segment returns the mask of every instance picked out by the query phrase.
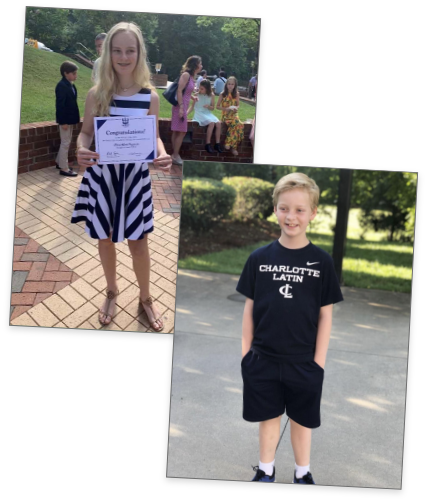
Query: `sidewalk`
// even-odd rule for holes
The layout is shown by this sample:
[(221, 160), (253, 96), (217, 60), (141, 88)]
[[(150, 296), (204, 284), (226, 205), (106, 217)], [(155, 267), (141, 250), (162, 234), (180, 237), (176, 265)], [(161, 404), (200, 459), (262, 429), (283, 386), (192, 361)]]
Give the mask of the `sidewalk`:
[[(104, 300), (106, 284), (99, 258), (96, 242), (84, 232), (84, 223), (71, 224), (70, 220), (81, 178), (68, 178), (60, 176), (55, 166), (18, 175), (11, 305), (11, 325), (151, 332), (147, 317), (138, 301), (139, 290), (137, 286), (129, 249), (125, 241), (116, 245), (118, 265), (117, 269), (120, 294), (117, 299), (117, 313), (110, 325), (103, 328), (98, 321), (98, 311)], [(151, 294), (155, 297), (164, 318), (165, 332), (173, 333), (174, 323), (175, 289), (178, 246), (179, 211), (181, 194), (181, 169), (174, 166), (168, 175), (150, 165), (155, 219), (155, 231), (148, 236), (152, 262), (151, 273)]]
[[(410, 295), (373, 290), (342, 288), (345, 300), (334, 307), (334, 321), (326, 366), (321, 413), (322, 427), (313, 431), (311, 462), (311, 470), (318, 485), (400, 488), (401, 479), (410, 305)], [(185, 270), (178, 271), (177, 317), (174, 344), (168, 461), (167, 476), (172, 477), (189, 477), (203, 479), (251, 480), (254, 474), (250, 466), (258, 464), (258, 425), (242, 420), (242, 381), (240, 371), (241, 349), (241, 323), (243, 308), (243, 297), (235, 292), (238, 276)], [(288, 426), (276, 456), (277, 483), (292, 483), (294, 464)]]

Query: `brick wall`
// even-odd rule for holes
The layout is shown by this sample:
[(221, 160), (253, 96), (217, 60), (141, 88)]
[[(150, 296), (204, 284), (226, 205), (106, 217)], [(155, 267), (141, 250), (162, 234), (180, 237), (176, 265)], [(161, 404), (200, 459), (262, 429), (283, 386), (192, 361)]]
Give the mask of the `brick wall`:
[[(38, 122), (40, 123), (23, 124), (20, 128), (20, 135), (18, 169), (19, 174), (55, 165), (55, 160), (60, 144), (58, 125), (54, 122)], [(188, 135), (184, 141), (192, 139), (192, 143), (184, 142), (180, 154), (183, 159), (203, 161), (253, 163), (253, 150), (249, 138), (251, 123), (244, 123), (244, 139), (238, 149), (239, 155), (235, 157), (229, 151), (222, 154), (215, 153), (210, 155), (205, 149), (205, 141), (206, 127), (200, 127), (194, 122), (188, 122)], [(159, 119), (160, 134), (168, 153), (172, 152), (171, 142), (170, 119)], [(74, 129), (69, 158), (70, 162), (75, 160), (74, 152), (76, 147), (76, 140), (80, 131), (81, 123)], [(227, 126), (223, 124), (221, 141), (223, 145)]]

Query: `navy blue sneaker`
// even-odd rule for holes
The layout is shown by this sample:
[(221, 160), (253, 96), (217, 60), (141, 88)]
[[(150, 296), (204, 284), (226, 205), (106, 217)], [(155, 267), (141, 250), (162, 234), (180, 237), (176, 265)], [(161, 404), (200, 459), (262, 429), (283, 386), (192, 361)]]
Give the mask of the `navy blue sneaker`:
[(294, 472), (294, 479), (293, 483), (298, 484), (311, 484), (315, 485), (315, 483), (313, 479), (312, 474), (309, 472), (301, 478), (296, 478), (296, 472)]
[(275, 480), (275, 466), (273, 469), (273, 474), (269, 476), (262, 470), (257, 467), (259, 466), (253, 466), (253, 470), (257, 472), (252, 480), (252, 481), (263, 482), (274, 482)]

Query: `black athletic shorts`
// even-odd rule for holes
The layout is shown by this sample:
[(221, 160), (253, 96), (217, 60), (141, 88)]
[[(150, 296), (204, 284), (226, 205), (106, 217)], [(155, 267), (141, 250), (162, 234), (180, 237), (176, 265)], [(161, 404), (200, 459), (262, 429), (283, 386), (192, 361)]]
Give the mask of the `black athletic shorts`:
[(241, 364), (243, 383), (243, 417), (246, 421), (257, 422), (273, 419), (286, 413), (289, 418), (301, 425), (308, 428), (316, 428), (320, 426), (320, 409), (324, 371), (315, 361), (294, 364), (288, 363), (279, 363), (266, 358), (251, 349), (243, 358)]

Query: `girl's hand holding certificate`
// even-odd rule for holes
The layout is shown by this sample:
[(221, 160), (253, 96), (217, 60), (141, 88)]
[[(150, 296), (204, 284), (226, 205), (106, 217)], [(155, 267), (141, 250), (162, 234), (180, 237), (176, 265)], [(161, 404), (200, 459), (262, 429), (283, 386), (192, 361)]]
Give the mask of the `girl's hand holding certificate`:
[(95, 164), (97, 164), (97, 159), (99, 158), (99, 154), (88, 149), (82, 146), (81, 146), (76, 149), (76, 152), (77, 162), (80, 166), (85, 167), (89, 167)]
[(171, 156), (167, 154), (163, 154), (165, 155), (161, 155), (155, 159), (154, 158), (153, 164), (155, 168), (160, 168), (160, 169), (169, 173), (171, 168), (172, 162)]

